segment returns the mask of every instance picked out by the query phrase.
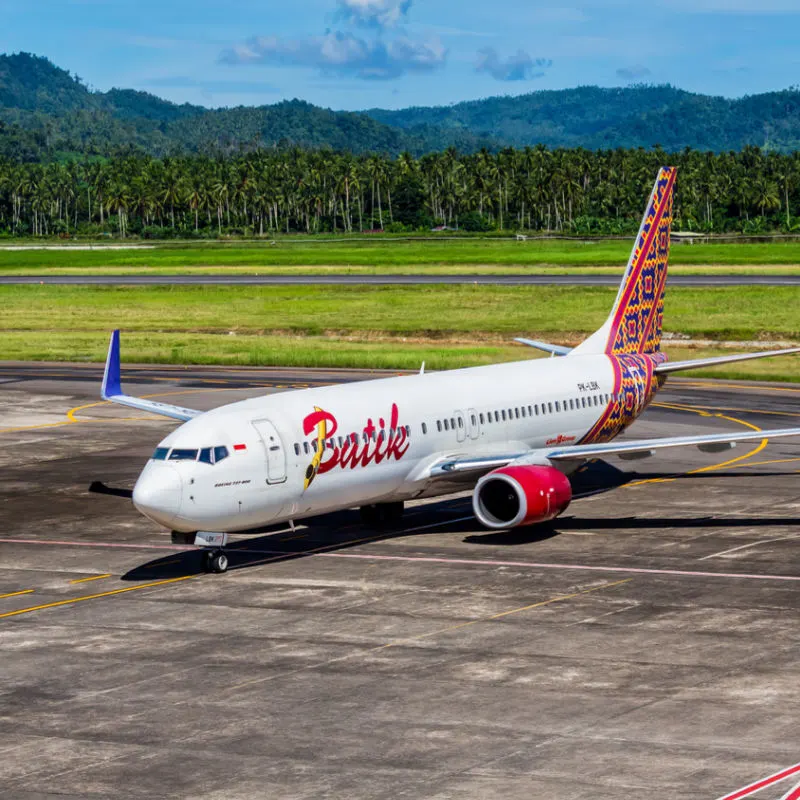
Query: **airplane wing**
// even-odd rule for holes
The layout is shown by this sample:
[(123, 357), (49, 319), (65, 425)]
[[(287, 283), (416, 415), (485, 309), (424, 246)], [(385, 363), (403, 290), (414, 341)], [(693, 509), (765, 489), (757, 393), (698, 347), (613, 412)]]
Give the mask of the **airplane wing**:
[(532, 340), (525, 338), (518, 337), (513, 340), (524, 345), (552, 354), (550, 356), (566, 356), (571, 352), (571, 348), (552, 344), (536, 340)]
[(695, 446), (703, 452), (721, 452), (734, 447), (739, 442), (800, 436), (800, 428), (772, 430), (732, 432), (720, 434), (624, 441), (553, 448), (533, 449), (525, 453), (510, 453), (481, 457), (444, 459), (431, 466), (429, 474), (432, 478), (470, 472), (480, 473), (512, 464), (517, 465), (553, 463), (589, 460), (595, 458), (615, 455), (623, 459), (636, 459), (648, 457), (663, 449), (688, 446)]
[(102, 385), (101, 396), (105, 400), (140, 410), (183, 421), (186, 421), (205, 413), (201, 411), (158, 402), (144, 398), (137, 398), (124, 394), (121, 385), (120, 362), (120, 333), (118, 329), (112, 332)]

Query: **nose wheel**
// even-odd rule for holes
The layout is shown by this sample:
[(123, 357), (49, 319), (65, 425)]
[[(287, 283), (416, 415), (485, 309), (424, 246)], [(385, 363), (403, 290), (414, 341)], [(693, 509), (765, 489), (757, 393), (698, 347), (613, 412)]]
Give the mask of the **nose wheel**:
[(228, 558), (223, 550), (211, 550), (204, 553), (204, 565), (205, 571), (210, 573), (221, 574), (226, 572), (229, 565)]

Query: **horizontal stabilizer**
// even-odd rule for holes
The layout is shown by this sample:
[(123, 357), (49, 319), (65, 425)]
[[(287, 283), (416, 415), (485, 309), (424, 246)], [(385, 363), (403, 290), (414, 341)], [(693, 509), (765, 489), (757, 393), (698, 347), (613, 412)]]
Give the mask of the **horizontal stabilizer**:
[(121, 385), (120, 346), (120, 333), (118, 329), (112, 332), (102, 385), (101, 395), (104, 400), (125, 406), (182, 421), (186, 421), (200, 415), (202, 411), (195, 410), (142, 398), (137, 398), (124, 394)]
[(514, 341), (539, 350), (549, 353), (554, 356), (566, 356), (571, 352), (571, 348), (547, 343), (535, 340), (531, 340), (526, 338), (515, 338)]
[(800, 347), (773, 351), (766, 351), (693, 360), (674, 362), (666, 362), (657, 365), (654, 370), (656, 374), (665, 374), (687, 370), (696, 369), (754, 359), (800, 353)]

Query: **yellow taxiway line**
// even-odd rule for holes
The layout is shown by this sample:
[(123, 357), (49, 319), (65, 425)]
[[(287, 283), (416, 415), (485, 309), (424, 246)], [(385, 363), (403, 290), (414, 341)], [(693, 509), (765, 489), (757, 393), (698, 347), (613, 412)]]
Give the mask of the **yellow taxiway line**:
[(112, 573), (103, 574), (77, 579), (71, 580), (69, 584), (79, 584), (98, 580), (107, 578), (112, 576)]
[(477, 619), (414, 636), (395, 640), (383, 645), (375, 649), (385, 649), (398, 646), (423, 639), (461, 629), (478, 624), (489, 622), (511, 615), (539, 608), (578, 597), (587, 594), (607, 589), (627, 583), (632, 580), (631, 578), (605, 584), (565, 595), (556, 596), (549, 599)]
[[(351, 660), (426, 638), (471, 626), (496, 620), (511, 615), (565, 601), (584, 595), (618, 586), (629, 582), (634, 579), (629, 578), (618, 581), (607, 583), (569, 594), (556, 596), (542, 601), (496, 614), (428, 632), (417, 636), (396, 639), (381, 645), (362, 650), (358, 650), (326, 661), (312, 664), (293, 670), (290, 674), (321, 668), (336, 663)], [(270, 675), (252, 679), (238, 684), (226, 686), (222, 691), (231, 692), (273, 680), (276, 675)]]
[[(629, 483), (624, 486), (628, 488), (651, 484), (671, 482), (676, 480), (683, 476), (711, 472), (730, 467), (754, 456), (766, 448), (769, 443), (769, 439), (765, 438), (753, 449), (745, 454), (721, 463), (698, 468), (684, 472), (676, 473), (674, 477), (646, 479)], [(763, 430), (755, 425), (741, 419), (688, 406), (679, 406), (661, 403), (652, 403), (656, 406), (695, 413), (704, 417), (715, 417), (739, 424), (757, 431)], [(740, 466), (749, 466), (741, 463)]]
[(0, 614), (0, 619), (11, 617), (57, 607), (71, 605), (86, 601), (107, 597), (144, 589), (157, 587), (172, 584), (190, 579), (196, 577), (193, 575), (178, 577), (119, 589), (52, 602)]
[(23, 590), (4, 594), (0, 595), (0, 599), (9, 598), (29, 594), (34, 592), (34, 589), (26, 589), (28, 590)]

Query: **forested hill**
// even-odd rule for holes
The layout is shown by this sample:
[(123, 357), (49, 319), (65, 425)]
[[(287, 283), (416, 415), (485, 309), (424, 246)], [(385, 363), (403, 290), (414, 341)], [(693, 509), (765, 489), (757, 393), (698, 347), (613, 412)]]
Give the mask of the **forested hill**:
[(494, 152), (505, 146), (536, 146), (605, 149), (661, 146), (670, 152), (689, 148), (722, 152), (752, 145), (785, 153), (800, 149), (800, 90), (788, 90), (732, 100), (689, 93), (669, 86), (644, 86), (610, 89), (587, 87), (557, 91), (541, 91), (514, 97), (495, 97), (443, 107), (423, 107), (392, 111), (374, 109), (364, 113), (334, 112), (295, 99), (268, 106), (209, 110), (199, 106), (175, 104), (144, 92), (116, 88), (106, 93), (90, 91), (80, 79), (43, 58), (24, 53), (0, 57), (0, 155), (24, 161), (50, 160), (66, 154), (110, 155), (129, 148), (157, 156), (179, 153), (230, 153), (259, 148), (297, 146), (395, 155), (403, 151), (418, 155), (451, 147), (467, 153), (486, 148)]
[(14, 55), (0, 55), (0, 121), (7, 123), (4, 132), (0, 132), (0, 155), (9, 151), (8, 136), (24, 139), (27, 131), (41, 144), (37, 151), (29, 138), (21, 154), (25, 160), (41, 160), (58, 153), (108, 154), (130, 146), (155, 156), (179, 152), (227, 152), (273, 146), (327, 147), (361, 153), (373, 151), (395, 155), (406, 150), (416, 154), (453, 146), (469, 152), (485, 147), (497, 149), (499, 143), (489, 137), (472, 135), (469, 131), (452, 129), (443, 134), (422, 124), (410, 132), (378, 122), (364, 113), (334, 112), (295, 99), (268, 106), (212, 110), (190, 105), (176, 105), (145, 92), (117, 89), (104, 93), (90, 91), (80, 79), (43, 58), (23, 53)]
[(378, 121), (410, 131), (421, 125), (437, 127), (442, 130), (467, 130), (476, 135), (490, 132), (493, 137), (513, 146), (583, 147), (589, 149), (649, 147), (659, 144), (666, 150), (677, 151), (687, 148), (719, 152), (737, 150), (749, 145), (786, 152), (800, 149), (800, 92), (796, 89), (732, 99), (694, 94), (668, 86), (640, 86), (607, 89), (588, 86), (569, 90), (541, 91), (514, 97), (496, 97), (444, 107), (421, 107), (392, 111), (374, 109), (366, 112)]

